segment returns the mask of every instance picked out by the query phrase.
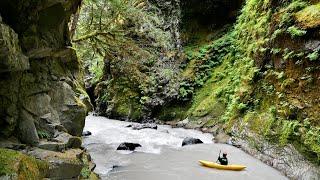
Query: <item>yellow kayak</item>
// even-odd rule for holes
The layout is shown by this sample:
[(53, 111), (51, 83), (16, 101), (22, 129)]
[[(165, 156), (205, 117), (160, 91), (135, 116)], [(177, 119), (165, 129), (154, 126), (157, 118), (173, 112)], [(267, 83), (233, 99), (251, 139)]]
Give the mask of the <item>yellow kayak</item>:
[(221, 165), (217, 163), (211, 162), (209, 161), (199, 160), (200, 164), (204, 166), (213, 168), (225, 170), (229, 170), (240, 171), (246, 168), (246, 166), (240, 165)]

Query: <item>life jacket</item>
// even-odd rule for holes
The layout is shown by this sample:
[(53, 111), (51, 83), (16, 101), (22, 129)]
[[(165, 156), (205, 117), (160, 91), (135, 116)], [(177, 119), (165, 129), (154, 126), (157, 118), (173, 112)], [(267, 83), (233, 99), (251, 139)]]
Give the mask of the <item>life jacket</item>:
[(226, 157), (219, 157), (218, 159), (221, 165), (228, 165), (228, 161)]

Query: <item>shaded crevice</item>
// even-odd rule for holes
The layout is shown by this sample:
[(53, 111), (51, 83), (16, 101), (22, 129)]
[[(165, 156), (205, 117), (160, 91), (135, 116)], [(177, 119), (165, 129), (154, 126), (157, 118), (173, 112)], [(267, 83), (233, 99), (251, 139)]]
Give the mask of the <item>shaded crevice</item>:
[(94, 91), (95, 93), (96, 84), (90, 84), (90, 86), (86, 87), (86, 91), (89, 97), (90, 101), (93, 106), (94, 110), (96, 110), (96, 97)]
[(207, 34), (222, 28), (223, 27), (228, 24), (233, 24), (236, 20), (237, 15), (242, 5), (243, 0), (190, 0), (186, 1), (182, 1), (181, 4), (181, 26), (183, 37), (184, 43), (188, 42), (192, 38), (201, 34)]

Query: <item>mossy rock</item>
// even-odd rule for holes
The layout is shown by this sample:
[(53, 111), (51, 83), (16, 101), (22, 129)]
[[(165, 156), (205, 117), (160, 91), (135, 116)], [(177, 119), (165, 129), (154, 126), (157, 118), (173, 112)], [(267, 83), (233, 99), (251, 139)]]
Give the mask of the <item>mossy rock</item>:
[(320, 3), (313, 5), (307, 7), (300, 11), (295, 14), (296, 21), (297, 21), (299, 26), (304, 29), (316, 28), (320, 26)]
[(41, 179), (45, 177), (48, 170), (48, 163), (43, 161), (37, 160), (35, 158), (28, 156), (16, 151), (7, 149), (0, 149), (0, 179), (3, 177), (8, 177), (12, 179)]

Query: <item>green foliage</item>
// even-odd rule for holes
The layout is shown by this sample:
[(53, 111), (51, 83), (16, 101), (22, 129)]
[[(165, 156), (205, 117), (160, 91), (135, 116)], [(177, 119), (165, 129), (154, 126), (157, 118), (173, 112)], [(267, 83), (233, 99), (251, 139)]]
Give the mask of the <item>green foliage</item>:
[[(192, 102), (192, 107), (188, 110), (188, 115), (195, 118), (200, 118), (204, 116), (212, 118), (211, 122), (223, 122), (229, 130), (233, 125), (238, 127), (243, 115), (243, 121), (241, 127), (248, 123), (250, 129), (268, 139), (284, 145), (298, 140), (304, 146), (319, 157), (319, 148), (318, 137), (315, 130), (309, 131), (311, 127), (307, 127), (307, 132), (298, 133), (298, 129), (302, 126), (299, 120), (282, 120), (281, 114), (290, 104), (283, 102), (281, 107), (278, 107), (277, 99), (285, 100), (285, 93), (278, 92), (279, 88), (276, 83), (262, 80), (256, 86), (253, 81), (259, 71), (254, 64), (254, 60), (262, 59), (268, 55), (267, 52), (277, 55), (282, 53), (282, 60), (296, 60), (298, 62), (305, 58), (305, 52), (301, 50), (297, 51), (290, 47), (284, 49), (277, 47), (269, 47), (274, 45), (278, 37), (288, 32), (292, 38), (300, 37), (306, 35), (307, 31), (296, 26), (294, 21), (296, 12), (308, 6), (308, 2), (300, 0), (287, 1), (276, 9), (272, 8), (271, 1), (264, 1), (248, 0), (242, 9), (237, 21), (233, 30), (226, 35), (210, 45), (209, 49), (205, 46), (198, 48), (198, 52), (189, 52), (193, 49), (188, 49), (188, 53), (189, 63), (184, 70), (187, 77), (192, 77), (190, 72), (201, 77), (205, 77), (208, 68), (210, 73), (203, 81), (195, 75), (192, 81), (188, 81), (188, 87), (195, 87), (193, 83), (199, 84), (201, 88), (192, 91), (195, 95)], [(271, 80), (281, 83), (281, 90), (296, 85), (294, 79), (288, 77), (285, 71), (276, 72), (271, 70), (266, 74), (272, 74)], [(213, 66), (195, 63), (195, 59), (202, 59), (207, 60), (211, 57), (217, 57), (220, 61), (217, 65)], [(214, 55), (210, 54), (219, 40), (228, 44), (225, 51), (215, 51)], [(307, 57), (314, 60), (318, 59), (318, 52), (314, 52)], [(186, 87), (180, 90), (185, 97), (187, 93)], [(260, 87), (254, 94), (251, 94), (254, 88)], [(250, 97), (261, 93), (261, 97)]]
[[(231, 45), (232, 41), (231, 35), (228, 34), (214, 41), (209, 45), (205, 45), (200, 47), (198, 51), (196, 51), (192, 48), (188, 47), (185, 50), (186, 54), (190, 54), (190, 62), (188, 67), (184, 71), (188, 76), (190, 71), (193, 77), (189, 78), (185, 77), (185, 79), (180, 85), (180, 99), (186, 100), (190, 100), (193, 94), (195, 89), (203, 86), (208, 79), (212, 77), (212, 73), (211, 69), (220, 65), (224, 59), (225, 55), (233, 49)], [(221, 72), (218, 76), (222, 79), (223, 75)]]
[(280, 10), (281, 14), (280, 19), (279, 28), (284, 28), (288, 27), (293, 24), (294, 18), (294, 13), (304, 8), (309, 4), (303, 0), (294, 0), (289, 3), (290, 4), (285, 4), (284, 8)]
[(287, 48), (286, 48), (283, 53), (283, 59), (286, 60), (293, 58), (295, 56), (295, 52), (293, 51), (291, 51)]
[(155, 102), (161, 105), (162, 101), (155, 100), (159, 93), (160, 98), (166, 98), (166, 96), (176, 96), (179, 88), (174, 85), (178, 80), (177, 71), (174, 67), (177, 54), (175, 44), (176, 39), (171, 31), (167, 30), (169, 28), (164, 16), (162, 10), (153, 3), (145, 0), (99, 0), (89, 1), (84, 1), (80, 14), (78, 26), (73, 42), (76, 46), (78, 56), (82, 59), (87, 78), (91, 80), (91, 83), (96, 84), (102, 88), (97, 88), (98, 106), (107, 107), (103, 105), (106, 104), (113, 109), (101, 109), (101, 111), (120, 116), (137, 116), (141, 117), (142, 109), (146, 110), (150, 109), (151, 103)]
[(319, 55), (318, 51), (315, 51), (311, 53), (306, 57), (311, 61), (315, 61), (319, 59)]
[(309, 129), (307, 133), (302, 137), (303, 139), (303, 143), (309, 147), (311, 148), (307, 150), (310, 152), (315, 152), (317, 154), (318, 158), (318, 164), (320, 161), (320, 128), (318, 127), (311, 127), (307, 128)]
[(37, 132), (40, 139), (45, 139), (50, 138), (49, 132), (48, 134), (47, 132), (42, 130), (38, 130), (38, 132)]
[(87, 179), (90, 177), (91, 173), (91, 172), (88, 167), (86, 167), (82, 169), (80, 173), (81, 177)]
[(300, 37), (306, 34), (307, 32), (306, 30), (302, 30), (296, 27), (296, 26), (292, 26), (288, 28), (287, 31), (289, 34), (290, 32), (291, 37), (295, 38), (296, 37)]
[(143, 104), (147, 103), (150, 99), (150, 97), (144, 96), (140, 98), (140, 103)]
[(286, 145), (290, 136), (296, 131), (296, 127), (298, 127), (299, 123), (298, 121), (292, 121), (284, 120), (282, 121), (283, 125), (282, 123), (282, 128), (280, 130), (280, 134), (279, 141), (280, 145)]

